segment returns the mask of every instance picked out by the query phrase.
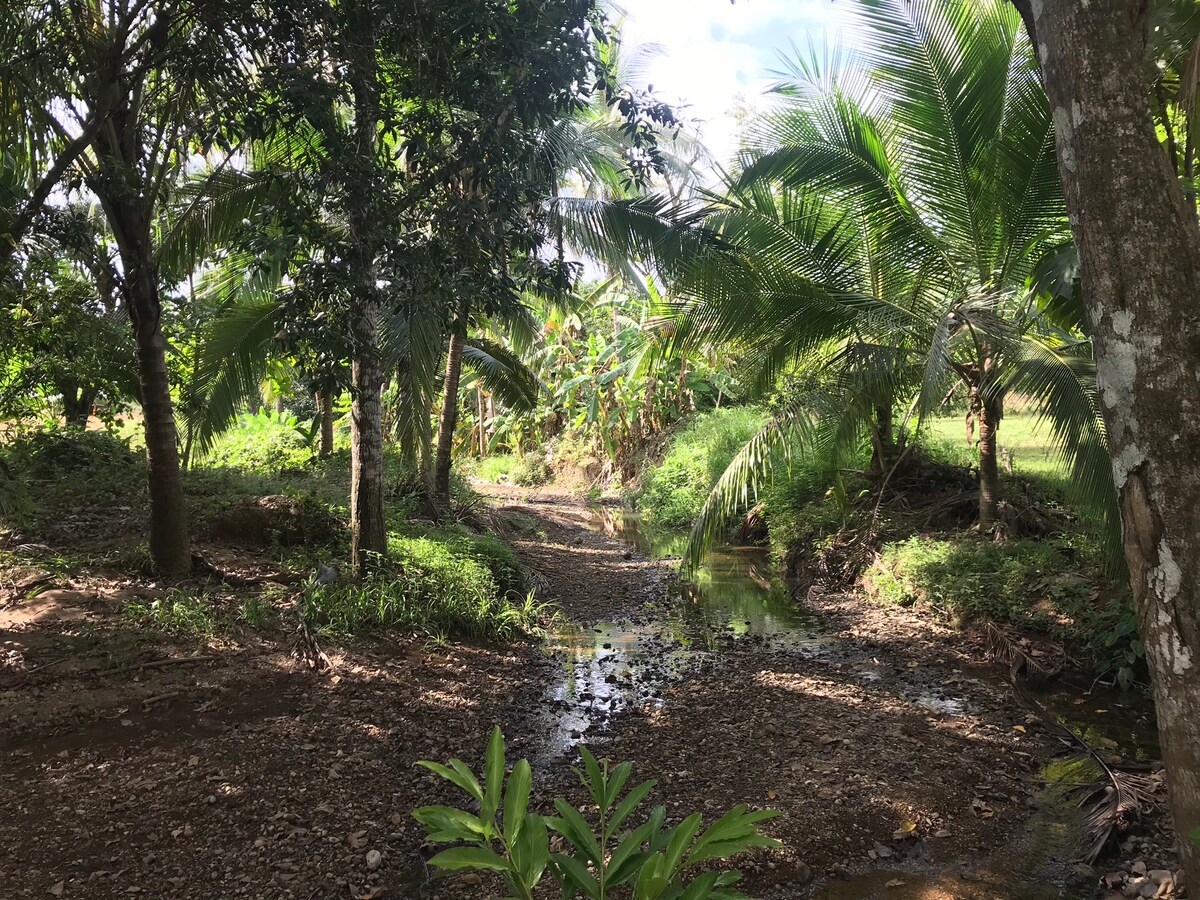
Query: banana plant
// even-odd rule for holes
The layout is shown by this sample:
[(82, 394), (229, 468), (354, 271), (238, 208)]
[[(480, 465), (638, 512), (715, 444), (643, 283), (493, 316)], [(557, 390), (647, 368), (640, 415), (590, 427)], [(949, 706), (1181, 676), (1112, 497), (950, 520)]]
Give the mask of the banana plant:
[[(426, 829), (428, 842), (460, 844), (435, 855), (429, 864), (445, 872), (466, 870), (499, 873), (515, 900), (530, 900), (548, 871), (557, 882), (563, 900), (582, 896), (594, 900), (624, 897), (633, 900), (731, 900), (746, 897), (731, 888), (741, 879), (737, 870), (696, 871), (706, 863), (731, 857), (755, 847), (779, 847), (781, 843), (760, 833), (760, 824), (780, 814), (772, 810), (751, 811), (739, 804), (701, 832), (702, 817), (697, 813), (668, 828), (665, 807), (657, 805), (639, 825), (629, 826), (656, 783), (651, 779), (625, 791), (633, 766), (627, 761), (614, 767), (582, 748), (583, 769), (574, 769), (596, 810), (590, 823), (584, 812), (559, 797), (553, 801), (559, 816), (544, 817), (528, 809), (532, 785), (532, 771), (528, 760), (517, 761), (507, 779), (503, 733), (496, 727), (486, 750), (482, 783), (463, 760), (451, 759), (447, 765), (426, 761), (418, 763), (460, 788), (479, 808), (478, 814), (452, 807), (428, 806), (414, 810), (414, 816)], [(551, 852), (550, 832), (560, 835), (565, 852)]]

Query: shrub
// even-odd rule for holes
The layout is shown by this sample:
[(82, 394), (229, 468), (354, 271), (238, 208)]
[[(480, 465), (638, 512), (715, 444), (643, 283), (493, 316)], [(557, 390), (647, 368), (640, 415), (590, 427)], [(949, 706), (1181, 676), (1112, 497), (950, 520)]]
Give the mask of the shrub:
[[(414, 816), (427, 830), (430, 843), (460, 843), (464, 845), (445, 850), (430, 859), (430, 865), (446, 871), (469, 870), (500, 873), (514, 899), (530, 900), (547, 870), (558, 881), (561, 897), (630, 897), (634, 900), (733, 898), (744, 896), (728, 889), (740, 879), (738, 871), (697, 871), (705, 862), (729, 858), (754, 847), (779, 847), (780, 843), (759, 833), (759, 824), (778, 815), (774, 810), (750, 811), (743, 805), (736, 806), (701, 833), (702, 816), (694, 813), (673, 827), (666, 827), (666, 808), (657, 805), (642, 824), (632, 828), (627, 825), (656, 783), (648, 780), (622, 795), (633, 765), (627, 762), (610, 769), (608, 761), (598, 762), (586, 748), (582, 748), (584, 770), (574, 769), (596, 809), (595, 825), (561, 797), (553, 800), (559, 817), (544, 817), (528, 809), (533, 775), (527, 759), (518, 761), (505, 781), (505, 741), (496, 727), (487, 748), (483, 782), (458, 758), (444, 765), (426, 761), (419, 763), (465, 791), (479, 814), (451, 807), (427, 806), (414, 810)], [(550, 852), (549, 831), (562, 837), (564, 853)]]
[[(21, 517), (32, 512), (34, 505), (45, 511), (52, 508), (100, 506), (127, 504), (146, 490), (145, 461), (126, 442), (107, 432), (76, 429), (52, 429), (28, 432), (7, 446), (3, 454), (4, 467), (18, 484), (12, 485), (6, 505), (11, 509), (6, 514)], [(29, 488), (35, 484), (43, 487), (30, 493)]]
[(389, 536), (389, 559), (362, 583), (346, 585), (313, 585), (307, 594), (305, 616), (312, 625), (345, 634), (404, 627), (435, 633), (482, 637), (510, 637), (521, 631), (534, 629), (547, 610), (524, 592), (524, 572), (510, 547), (491, 535), (474, 535), (457, 526)]
[(673, 436), (661, 464), (649, 464), (642, 477), (642, 487), (636, 500), (649, 522), (666, 527), (689, 526), (698, 514), (711, 490), (736, 454), (762, 427), (766, 417), (759, 409), (747, 407), (732, 407), (696, 415), (688, 420), (686, 427)]
[(864, 574), (864, 582), (870, 594), (884, 603), (924, 602), (951, 618), (962, 620), (987, 618), (1076, 643), (1089, 643), (1103, 628), (1106, 608), (1096, 601), (1100, 595), (1098, 574), (1090, 578), (1085, 572), (1099, 572), (1096, 547), (1090, 539), (1062, 537), (1038, 541), (1025, 539), (999, 542), (961, 535), (951, 538), (917, 536), (884, 546), (875, 565)]
[(513, 468), (512, 475), (514, 482), (520, 486), (533, 487), (544, 485), (553, 479), (553, 470), (546, 456), (538, 452), (530, 452), (520, 459)]
[(279, 414), (266, 410), (257, 413), (241, 415), (236, 426), (219, 438), (204, 461), (211, 467), (225, 467), (250, 472), (275, 472), (304, 468), (312, 459), (312, 436), (307, 425), (289, 413)]

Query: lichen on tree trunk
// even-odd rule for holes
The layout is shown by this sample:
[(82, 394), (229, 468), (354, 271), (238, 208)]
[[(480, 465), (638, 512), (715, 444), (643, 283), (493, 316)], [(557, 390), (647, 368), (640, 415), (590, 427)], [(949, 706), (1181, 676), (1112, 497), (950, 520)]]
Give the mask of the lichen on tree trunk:
[(1195, 297), (1200, 296), (1200, 234), (1194, 206), (1187, 201), (1159, 143), (1152, 118), (1145, 60), (1148, 4), (1143, 0), (1015, 0), (1033, 36), (1053, 112), (1059, 166), (1082, 267), (1085, 302), (1094, 342), (1099, 387), (1122, 516), (1125, 555), (1152, 678), (1175, 825), (1189, 884), (1200, 884), (1200, 780), (1200, 453), (1200, 369), (1197, 365), (1200, 325), (1194, 314)]

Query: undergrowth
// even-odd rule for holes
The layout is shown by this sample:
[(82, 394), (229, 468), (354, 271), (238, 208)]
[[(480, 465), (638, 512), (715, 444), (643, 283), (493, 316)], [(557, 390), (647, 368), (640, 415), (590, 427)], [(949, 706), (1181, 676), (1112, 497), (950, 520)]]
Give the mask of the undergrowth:
[(435, 636), (511, 638), (522, 632), (536, 631), (550, 611), (525, 590), (525, 574), (510, 547), (491, 535), (473, 534), (460, 527), (443, 527), (389, 535), (389, 555), (368, 578), (359, 583), (312, 586), (306, 596), (304, 614), (312, 626), (338, 634), (360, 634), (378, 630), (411, 629)]
[(697, 517), (710, 491), (736, 454), (762, 427), (766, 417), (761, 410), (750, 407), (730, 407), (695, 415), (671, 438), (661, 464), (648, 463), (641, 480), (641, 489), (635, 501), (648, 521), (666, 527), (687, 527)]

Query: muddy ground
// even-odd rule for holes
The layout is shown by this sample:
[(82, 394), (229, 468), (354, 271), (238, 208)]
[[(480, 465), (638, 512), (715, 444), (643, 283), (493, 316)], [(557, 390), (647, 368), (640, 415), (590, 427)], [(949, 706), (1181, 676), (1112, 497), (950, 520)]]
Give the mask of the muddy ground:
[[(637, 777), (658, 779), (657, 797), (674, 816), (699, 810), (714, 817), (739, 801), (783, 812), (768, 828), (785, 846), (741, 861), (749, 894), (765, 897), (1103, 897), (1106, 874), (1117, 895), (1174, 894), (1138, 872), (1173, 869), (1162, 814), (1135, 825), (1121, 850), (1093, 867), (1075, 864), (1077, 824), (1067, 805), (1048, 800), (1041, 780), (1047, 763), (1064, 749), (1059, 734), (1033, 714), (985, 661), (981, 639), (908, 611), (880, 609), (853, 595), (810, 592), (799, 600), (827, 636), (820, 647), (717, 638), (687, 669), (674, 671), (584, 735), (556, 724), (572, 711), (550, 691), (564, 664), (545, 644), (433, 646), (417, 635), (326, 648), (336, 668), (314, 673), (291, 655), (292, 633), (247, 631), (205, 640), (146, 634), (118, 611), (131, 597), (153, 597), (167, 585), (116, 576), (56, 577), (29, 600), (33, 573), (12, 572), (0, 595), (0, 897), (387, 898), (500, 896), (492, 884), (469, 876), (431, 883), (414, 806), (459, 799), (415, 761), (460, 756), (476, 765), (492, 726), (501, 724), (512, 752), (535, 760), (536, 804), (547, 808), (555, 792), (579, 799), (572, 738), (585, 739), (606, 756), (635, 760)], [(650, 621), (679, 599), (669, 569), (594, 527), (587, 509), (569, 495), (501, 490), (493, 500), (497, 525), (536, 574), (539, 598), (559, 604), (564, 618), (585, 629), (602, 620)], [(213, 603), (239, 604), (258, 587), (213, 586)], [(272, 576), (269, 560), (222, 560), (247, 576)]]

